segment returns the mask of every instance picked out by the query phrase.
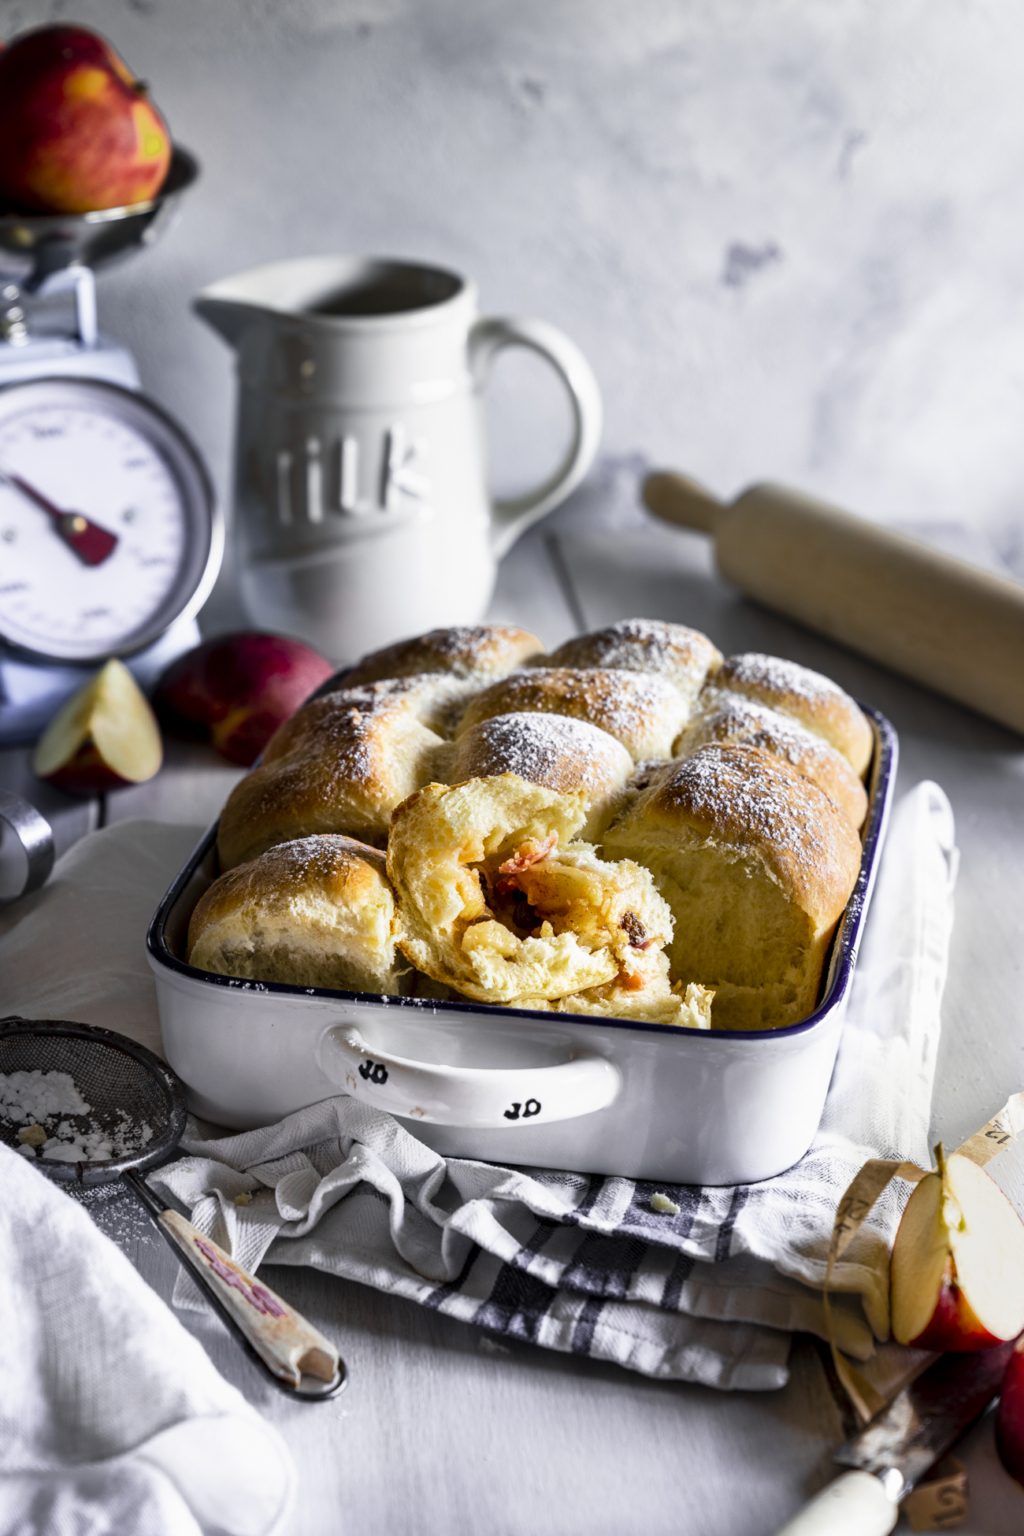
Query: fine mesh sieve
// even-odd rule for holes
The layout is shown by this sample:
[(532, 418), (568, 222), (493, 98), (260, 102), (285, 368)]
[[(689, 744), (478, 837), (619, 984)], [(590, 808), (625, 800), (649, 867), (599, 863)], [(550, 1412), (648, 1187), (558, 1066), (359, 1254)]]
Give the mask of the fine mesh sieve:
[[(7, 1089), (11, 1073), (64, 1073), (89, 1111), (75, 1114), (60, 1109), (40, 1116), (36, 1140), (46, 1132), (54, 1148), (33, 1147), (31, 1158), (40, 1171), (58, 1182), (94, 1186), (123, 1178), (142, 1202), (181, 1262), (185, 1263), (217, 1311), (279, 1387), (304, 1400), (321, 1400), (334, 1394), (346, 1381), (345, 1367), (333, 1345), (275, 1293), (254, 1278), (174, 1210), (167, 1209), (142, 1177), (143, 1171), (170, 1157), (183, 1135), (187, 1113), (184, 1087), (171, 1069), (146, 1048), (110, 1030), (64, 1021), (0, 1018), (0, 1088)], [(0, 1141), (16, 1151), (25, 1146), (26, 1109), (6, 1105), (0, 1092)], [(71, 1150), (75, 1160), (55, 1160)]]
[[(65, 1022), (7, 1019), (0, 1021), (0, 1074), (37, 1071), (66, 1073), (90, 1108), (89, 1113), (53, 1115), (81, 1137), (99, 1132), (126, 1150), (110, 1160), (53, 1161), (34, 1154), (33, 1161), (53, 1180), (91, 1185), (110, 1183), (130, 1169), (144, 1170), (166, 1159), (182, 1138), (187, 1113), (183, 1086), (169, 1067), (144, 1047), (107, 1029)], [(0, 1141), (17, 1150), (22, 1123), (6, 1118), (0, 1104)]]

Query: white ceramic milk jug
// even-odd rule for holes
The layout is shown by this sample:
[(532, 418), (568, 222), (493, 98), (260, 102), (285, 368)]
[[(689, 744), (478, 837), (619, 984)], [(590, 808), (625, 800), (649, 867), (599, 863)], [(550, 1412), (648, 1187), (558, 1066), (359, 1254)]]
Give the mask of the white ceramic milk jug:
[[(338, 662), (422, 629), (479, 620), (490, 598), (498, 560), (524, 529), (567, 496), (585, 474), (596, 452), (601, 426), (600, 396), (592, 372), (573, 342), (541, 321), (479, 318), (473, 282), (440, 268), (394, 261), (324, 256), (269, 264), (212, 285), (195, 300), (198, 313), (236, 350), (239, 380), (234, 529), (243, 603), (259, 627), (296, 634)], [(564, 380), (572, 406), (572, 439), (558, 472), (529, 495), (496, 503), (489, 494), (482, 392), (494, 354), (510, 345), (528, 347), (548, 360)]]

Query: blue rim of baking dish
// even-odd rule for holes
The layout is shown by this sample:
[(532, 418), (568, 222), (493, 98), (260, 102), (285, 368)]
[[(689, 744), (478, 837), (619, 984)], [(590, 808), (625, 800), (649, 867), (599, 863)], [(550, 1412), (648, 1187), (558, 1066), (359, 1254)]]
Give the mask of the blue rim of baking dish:
[[(862, 834), (862, 853), (859, 874), (833, 938), (824, 993), (814, 1013), (795, 1024), (762, 1030), (701, 1029), (603, 1016), (561, 1014), (558, 1020), (660, 1034), (682, 1034), (708, 1039), (791, 1039), (812, 1029), (835, 1010), (849, 990), (887, 824), (898, 758), (897, 734), (888, 719), (874, 707), (859, 704), (874, 728), (875, 746), (868, 781), (869, 807)], [(449, 1015), (484, 1013), (502, 1019), (517, 1018), (552, 1025), (551, 1013), (464, 1000), (455, 1001), (299, 986), (285, 983), (247, 981), (195, 968), (173, 953), (166, 930), (174, 908), (215, 843), (219, 823), (213, 823), (162, 897), (147, 931), (146, 948), (156, 963), (176, 973), (205, 985), (291, 997), (304, 997)]]

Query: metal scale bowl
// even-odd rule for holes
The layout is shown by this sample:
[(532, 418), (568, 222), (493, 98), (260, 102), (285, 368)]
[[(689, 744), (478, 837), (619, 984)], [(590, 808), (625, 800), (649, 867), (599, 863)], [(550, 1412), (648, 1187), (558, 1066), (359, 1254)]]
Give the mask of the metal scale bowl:
[(182, 428), (141, 391), (135, 361), (128, 349), (103, 337), (97, 325), (94, 271), (149, 247), (171, 221), (181, 195), (199, 176), (198, 162), (186, 150), (176, 147), (161, 195), (142, 203), (76, 215), (38, 215), (0, 209), (0, 742), (30, 740), (106, 656), (121, 656), (147, 687), (168, 662), (199, 639), (195, 617), (214, 584), (223, 552), (223, 527), (204, 465)]
[[(129, 353), (104, 341), (97, 332), (94, 271), (151, 246), (173, 219), (180, 195), (198, 179), (199, 164), (189, 152), (176, 146), (164, 186), (157, 197), (138, 204), (75, 215), (22, 213), (0, 209), (0, 383), (42, 372), (84, 374), (137, 386), (137, 373)], [(71, 336), (35, 331), (28, 310), (63, 293), (72, 295), (76, 328)]]

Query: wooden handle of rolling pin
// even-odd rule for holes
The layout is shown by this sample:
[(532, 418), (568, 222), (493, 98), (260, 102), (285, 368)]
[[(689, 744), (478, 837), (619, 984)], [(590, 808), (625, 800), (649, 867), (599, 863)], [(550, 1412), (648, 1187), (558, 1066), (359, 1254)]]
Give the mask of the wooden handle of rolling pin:
[(1024, 732), (1024, 586), (970, 565), (916, 541), (791, 490), (769, 485), (752, 486), (731, 503), (723, 503), (694, 481), (670, 472), (655, 472), (645, 480), (642, 495), (646, 508), (662, 521), (712, 534), (719, 573), (753, 598), (1019, 732)]

